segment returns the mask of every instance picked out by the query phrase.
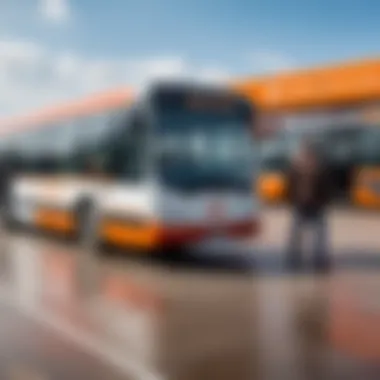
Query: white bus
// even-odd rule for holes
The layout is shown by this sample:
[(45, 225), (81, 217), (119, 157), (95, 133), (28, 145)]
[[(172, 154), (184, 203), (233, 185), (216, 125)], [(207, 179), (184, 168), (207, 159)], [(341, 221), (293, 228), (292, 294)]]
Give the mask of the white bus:
[(96, 221), (99, 240), (118, 245), (149, 251), (168, 247), (175, 248), (208, 241), (217, 236), (232, 242), (254, 237), (258, 230), (258, 211), (254, 188), (256, 170), (253, 107), (248, 101), (227, 89), (208, 85), (160, 82), (153, 85), (136, 97), (131, 91), (123, 89), (105, 93), (2, 122), (0, 130), (0, 160), (12, 161), (15, 173), (7, 206), (11, 220), (74, 235), (80, 238), (87, 236), (89, 227)]

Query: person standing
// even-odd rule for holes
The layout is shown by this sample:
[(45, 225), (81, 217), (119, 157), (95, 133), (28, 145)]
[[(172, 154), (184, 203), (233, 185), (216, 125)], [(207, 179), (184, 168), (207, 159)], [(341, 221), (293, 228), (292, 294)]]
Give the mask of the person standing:
[(315, 269), (324, 271), (329, 269), (331, 263), (328, 250), (328, 244), (327, 211), (332, 195), (332, 190), (331, 175), (328, 167), (318, 154), (317, 148), (310, 141), (304, 140), (301, 144), (299, 149), (291, 162), (288, 175), (288, 197), (292, 210), (293, 218), (287, 250), (286, 262), (289, 267), (294, 269), (299, 268), (302, 264), (302, 245), (304, 238), (305, 227), (311, 228), (314, 236), (312, 248), (313, 254), (313, 262)]

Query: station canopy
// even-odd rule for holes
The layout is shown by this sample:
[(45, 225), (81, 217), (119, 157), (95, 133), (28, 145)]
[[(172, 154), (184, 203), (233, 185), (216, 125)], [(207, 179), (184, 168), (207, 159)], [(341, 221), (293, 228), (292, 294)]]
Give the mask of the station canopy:
[(346, 106), (363, 102), (380, 100), (380, 60), (374, 59), (320, 68), (297, 71), (253, 78), (244, 78), (233, 83), (233, 87), (239, 92), (248, 97), (264, 110), (278, 111), (304, 109)]

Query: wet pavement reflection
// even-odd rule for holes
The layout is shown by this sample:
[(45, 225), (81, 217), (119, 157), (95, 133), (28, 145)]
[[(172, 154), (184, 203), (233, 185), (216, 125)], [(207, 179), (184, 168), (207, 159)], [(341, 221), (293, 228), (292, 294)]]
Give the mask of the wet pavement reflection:
[(380, 379), (380, 277), (376, 271), (370, 272), (350, 269), (338, 270), (327, 276), (304, 275), (292, 276), (249, 276), (236, 273), (189, 270), (184, 267), (175, 268), (123, 257), (101, 256), (94, 251), (85, 251), (35, 237), (19, 235), (2, 235), (0, 252), (2, 311), (0, 322), (2, 360), (13, 357), (7, 368), (13, 373), (21, 365), (24, 371), (45, 371), (51, 374), (49, 378), (102, 378), (198, 380), (287, 379)]

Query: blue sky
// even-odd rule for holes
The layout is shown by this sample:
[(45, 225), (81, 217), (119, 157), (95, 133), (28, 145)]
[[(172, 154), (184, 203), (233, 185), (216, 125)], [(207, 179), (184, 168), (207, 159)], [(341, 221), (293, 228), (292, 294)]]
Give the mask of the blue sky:
[(33, 9), (38, 0), (6, 0), (13, 12), (7, 23), (8, 33), (12, 35), (33, 37), (50, 45), (54, 48), (68, 48), (97, 56), (129, 56), (134, 57), (168, 55), (179, 55), (196, 62), (217, 62), (236, 71), (249, 70), (251, 64), (253, 72), (259, 70), (260, 63), (255, 67), (254, 57), (262, 52), (288, 60), (299, 66), (307, 66), (355, 58), (379, 55), (378, 39), (380, 35), (380, 3), (375, 0), (318, 1), (270, 0), (265, 1), (243, 0), (214, 0), (65, 0), (69, 9), (69, 23), (53, 28), (50, 24), (40, 22)]
[[(174, 68), (180, 72), (201, 71), (224, 73), (229, 76), (253, 75), (287, 69), (315, 66), (354, 59), (379, 56), (380, 18), (380, 2), (373, 0), (297, 0), (269, 0), (265, 1), (245, 0), (70, 0), (3, 0), (0, 6), (0, 42), (17, 43), (22, 51), (22, 44), (43, 50), (44, 60), (55, 58), (54, 66), (63, 56), (69, 55), (74, 60), (84, 62), (89, 66), (102, 62), (104, 71), (115, 71), (114, 62), (126, 62), (129, 70), (138, 67), (140, 78), (144, 77), (141, 67), (146, 67), (146, 73), (150, 70), (149, 62), (154, 61), (154, 70), (159, 66), (166, 66), (165, 72)], [(123, 76), (121, 82), (137, 84), (131, 72), (130, 77)], [(116, 76), (109, 83), (117, 83)], [(106, 87), (106, 79), (100, 87)], [(71, 90), (65, 89), (67, 95)]]

